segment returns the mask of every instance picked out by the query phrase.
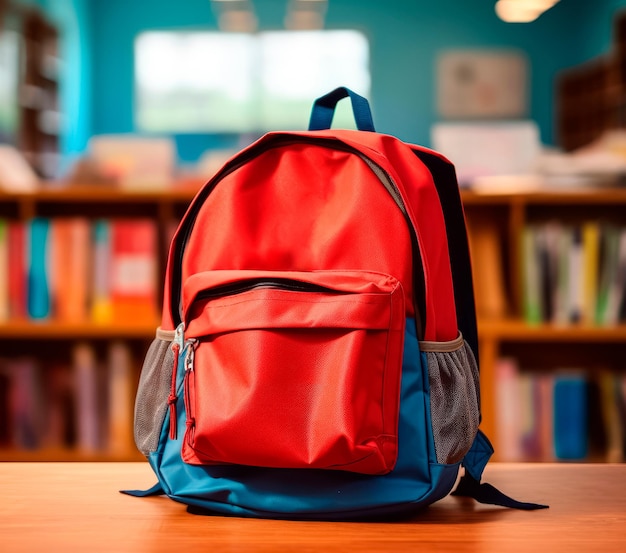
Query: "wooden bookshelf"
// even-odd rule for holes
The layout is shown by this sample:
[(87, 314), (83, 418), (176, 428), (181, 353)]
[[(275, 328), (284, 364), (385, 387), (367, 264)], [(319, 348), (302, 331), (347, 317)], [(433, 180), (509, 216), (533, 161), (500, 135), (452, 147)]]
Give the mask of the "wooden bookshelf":
[(556, 119), (557, 133), (560, 146), (566, 150), (573, 150), (587, 145), (602, 136), (607, 131), (626, 127), (626, 12), (621, 12), (615, 17), (613, 33), (613, 44), (608, 52), (584, 63), (564, 70), (559, 74), (556, 83)]
[(52, 178), (59, 172), (59, 140), (61, 129), (61, 116), (59, 102), (59, 75), (61, 63), (59, 53), (60, 43), (57, 30), (38, 10), (26, 11), (24, 18), (22, 33), (24, 41), (24, 72), (21, 90), (21, 126), (19, 148), (41, 178)]
[(607, 222), (624, 227), (626, 223), (626, 189), (587, 189), (574, 191), (554, 190), (543, 192), (498, 193), (464, 190), (462, 196), (470, 235), (478, 316), (483, 429), (492, 438), (497, 452), (498, 448), (496, 427), (498, 419), (495, 402), (496, 386), (496, 365), (501, 357), (514, 357), (522, 367), (534, 371), (553, 371), (563, 367), (576, 367), (590, 375), (605, 369), (621, 374), (626, 373), (626, 326), (624, 322), (610, 326), (577, 323), (559, 324), (544, 321), (537, 324), (528, 323), (524, 317), (523, 302), (524, 288), (522, 275), (523, 267), (521, 238), (525, 226), (553, 221), (574, 225), (589, 221)]
[[(160, 303), (165, 265), (170, 236), (195, 193), (195, 188), (172, 187), (166, 190), (146, 190), (132, 191), (97, 185), (63, 186), (59, 183), (50, 183), (33, 193), (0, 192), (0, 219), (6, 223), (24, 223), (34, 218), (53, 220), (79, 217), (92, 222), (96, 220), (139, 219), (154, 221), (158, 238), (155, 254), (157, 262), (156, 302)], [(27, 316), (6, 318), (0, 322), (0, 345), (2, 349), (0, 373), (6, 375), (13, 360), (25, 358), (35, 360), (42, 375), (61, 365), (71, 368), (73, 353), (78, 344), (87, 344), (93, 351), (97, 361), (106, 370), (112, 344), (122, 344), (131, 359), (132, 365), (125, 387), (128, 397), (123, 399), (126, 415), (131, 411), (142, 362), (159, 322), (158, 310), (153, 319), (135, 321), (131, 320), (103, 323), (88, 318), (78, 321), (56, 320), (54, 312), (42, 320), (33, 320)], [(117, 461), (142, 460), (130, 438), (124, 448), (108, 449), (106, 444), (99, 448), (84, 449), (77, 443), (54, 445), (43, 444), (33, 448), (9, 442), (0, 443), (0, 461)], [(125, 423), (132, 438), (132, 415)], [(0, 396), (0, 403), (8, 399)]]
[[(589, 219), (606, 220), (626, 227), (626, 190), (615, 189), (594, 190), (509, 193), (463, 191), (462, 197), (471, 237), (479, 322), (483, 424), (484, 429), (490, 437), (495, 438), (495, 366), (501, 356), (515, 356), (523, 366), (544, 371), (567, 362), (593, 372), (600, 365), (618, 371), (626, 370), (626, 323), (607, 327), (581, 324), (557, 325), (546, 323), (530, 325), (523, 318), (520, 237), (525, 224), (554, 220), (574, 223)], [(165, 266), (166, 236), (184, 213), (196, 190), (175, 188), (163, 191), (126, 191), (113, 188), (87, 185), (64, 188), (58, 185), (41, 189), (35, 193), (18, 193), (0, 192), (0, 219), (21, 221), (34, 217), (68, 217), (78, 215), (90, 218), (147, 217), (154, 219), (163, 246), (160, 250), (158, 263), (162, 273)], [(0, 342), (3, 346), (3, 357), (30, 355), (44, 359), (65, 359), (76, 342), (92, 343), (95, 353), (104, 356), (110, 343), (122, 341), (128, 345), (134, 361), (129, 401), (133, 400), (140, 367), (158, 321), (159, 320), (106, 325), (90, 321), (74, 323), (49, 320), (33, 322), (27, 319), (12, 319), (0, 322)], [(40, 461), (45, 460), (133, 460), (141, 458), (131, 444), (124, 452), (99, 451), (86, 452), (75, 449), (48, 447), (32, 450), (0, 446), (0, 460)], [(473, 239), (478, 229), (490, 237), (487, 255), (477, 251)]]

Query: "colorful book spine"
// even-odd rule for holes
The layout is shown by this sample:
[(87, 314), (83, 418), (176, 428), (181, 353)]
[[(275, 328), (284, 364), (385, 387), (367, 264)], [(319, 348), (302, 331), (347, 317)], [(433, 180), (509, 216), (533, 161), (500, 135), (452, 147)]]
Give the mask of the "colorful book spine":
[(563, 460), (581, 460), (586, 458), (588, 453), (587, 430), (587, 387), (584, 375), (572, 374), (564, 374), (555, 376), (554, 393), (554, 444), (556, 458)]
[(498, 445), (498, 457), (503, 461), (520, 461), (522, 456), (521, 446), (522, 406), (521, 402), (519, 369), (515, 358), (499, 358), (495, 368), (495, 401), (497, 426), (496, 427), (496, 437)]
[(37, 320), (49, 318), (51, 309), (51, 300), (49, 274), (49, 248), (50, 220), (43, 218), (34, 218), (28, 225), (29, 260), (28, 269), (28, 314), (31, 319)]
[(157, 301), (157, 230), (154, 222), (147, 219), (123, 220), (112, 220), (111, 296), (113, 320), (121, 322), (154, 322), (158, 314)]
[(10, 377), (10, 421), (12, 438), (14, 446), (21, 449), (35, 449), (41, 446), (42, 424), (42, 408), (45, 390), (42, 389), (40, 368), (35, 360), (27, 357), (12, 359), (8, 364), (7, 371)]
[(26, 229), (24, 223), (20, 221), (10, 221), (8, 229), (8, 275), (9, 315), (11, 319), (24, 319), (27, 315), (27, 273), (26, 260), (28, 256), (28, 245), (26, 239)]
[(90, 224), (88, 220), (81, 218), (59, 218), (51, 221), (51, 278), (53, 294), (54, 316), (58, 321), (77, 322), (85, 322), (88, 317), (88, 286), (90, 271)]
[(101, 219), (94, 222), (92, 232), (93, 256), (92, 288), (91, 299), (91, 317), (94, 322), (101, 324), (107, 324), (111, 322), (113, 318), (111, 295), (111, 268), (112, 258), (111, 225), (109, 220)]
[(525, 321), (529, 324), (537, 324), (543, 321), (543, 316), (541, 286), (541, 277), (540, 264), (537, 246), (537, 228), (534, 226), (528, 226), (523, 230), (522, 241), (522, 257), (523, 277), (524, 295), (523, 299), (524, 315)]
[(101, 426), (99, 416), (99, 396), (98, 367), (95, 353), (92, 347), (84, 342), (76, 346), (73, 353), (73, 366), (76, 397), (77, 446), (79, 450), (89, 453), (97, 451), (101, 446)]
[(9, 267), (9, 242), (8, 223), (5, 219), (0, 219), (0, 322), (5, 322), (10, 318), (9, 287), (8, 281)]
[(582, 273), (581, 322), (588, 324), (594, 324), (596, 319), (596, 312), (598, 297), (598, 277), (600, 262), (600, 228), (598, 223), (594, 221), (587, 221), (582, 226), (582, 246), (583, 250)]
[(551, 322), (556, 324), (615, 325), (626, 321), (626, 228), (596, 221), (587, 221), (579, 225), (562, 225), (553, 222), (528, 224), (523, 230), (521, 237), (521, 273), (523, 318), (529, 324)]
[(619, 229), (612, 225), (606, 224), (601, 228), (600, 245), (600, 257), (599, 276), (595, 317), (596, 324), (601, 325), (606, 325), (608, 321), (609, 306), (611, 294), (611, 289), (616, 278), (618, 268), (619, 250)]
[(122, 342), (115, 342), (110, 345), (108, 363), (108, 423), (107, 427), (108, 439), (108, 450), (112, 453), (120, 454), (131, 450), (133, 446), (133, 439), (132, 430), (133, 426), (132, 379), (132, 357), (129, 347)]

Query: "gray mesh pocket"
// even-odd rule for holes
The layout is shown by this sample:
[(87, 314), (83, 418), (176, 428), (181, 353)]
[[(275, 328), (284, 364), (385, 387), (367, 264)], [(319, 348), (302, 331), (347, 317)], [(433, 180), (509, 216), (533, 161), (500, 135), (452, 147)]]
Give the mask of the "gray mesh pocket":
[(157, 329), (157, 336), (153, 341), (146, 355), (141, 372), (135, 403), (134, 420), (134, 437), (136, 445), (139, 451), (146, 456), (157, 449), (160, 434), (167, 410), (174, 361), (174, 357), (171, 347), (173, 333), (167, 333)]
[(479, 392), (478, 369), (473, 352), (460, 334), (456, 341), (439, 343), (435, 342), (420, 342), (420, 349), (426, 353), (428, 361), (431, 415), (436, 455), (438, 463), (451, 464), (459, 462), (468, 451), (477, 432), (479, 421)]

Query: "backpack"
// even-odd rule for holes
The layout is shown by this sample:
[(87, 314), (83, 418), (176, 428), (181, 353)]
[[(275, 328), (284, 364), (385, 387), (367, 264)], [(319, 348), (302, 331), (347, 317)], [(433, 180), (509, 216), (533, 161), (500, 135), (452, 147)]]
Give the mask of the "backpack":
[[(409, 513), (447, 496), (455, 486), (461, 465), (465, 473), (454, 493), (525, 510), (543, 506), (515, 501), (479, 480), (494, 449), (480, 430), (478, 344), (470, 261), (463, 210), (453, 164), (436, 152), (375, 132), (368, 100), (343, 86), (314, 101), (307, 132), (270, 132), (230, 159), (195, 196), (172, 239), (165, 278), (162, 322), (145, 358), (136, 395), (134, 436), (137, 447), (146, 456), (159, 481), (151, 490), (125, 492), (140, 496), (163, 494), (187, 505), (190, 512), (271, 518), (341, 520)], [(338, 100), (349, 97), (358, 130), (329, 130)]]

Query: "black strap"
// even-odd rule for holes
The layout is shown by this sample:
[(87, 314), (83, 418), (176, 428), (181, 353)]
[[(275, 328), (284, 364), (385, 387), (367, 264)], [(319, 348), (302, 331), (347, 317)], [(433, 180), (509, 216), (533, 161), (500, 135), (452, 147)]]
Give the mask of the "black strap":
[(150, 488), (146, 490), (120, 490), (120, 493), (137, 497), (147, 497), (159, 495), (163, 495), (165, 493), (161, 484), (158, 482)]
[(478, 366), (480, 367), (476, 313), (469, 246), (465, 218), (454, 166), (433, 153), (417, 149), (413, 152), (426, 165), (433, 177), (443, 212), (445, 223), (453, 282), (458, 327), (474, 354)]
[(470, 497), (482, 504), (496, 505), (511, 508), (522, 510), (535, 510), (549, 508), (549, 506), (545, 505), (518, 501), (506, 495), (490, 484), (486, 483), (481, 483), (466, 473), (461, 479), (457, 487), (450, 495), (462, 497)]

